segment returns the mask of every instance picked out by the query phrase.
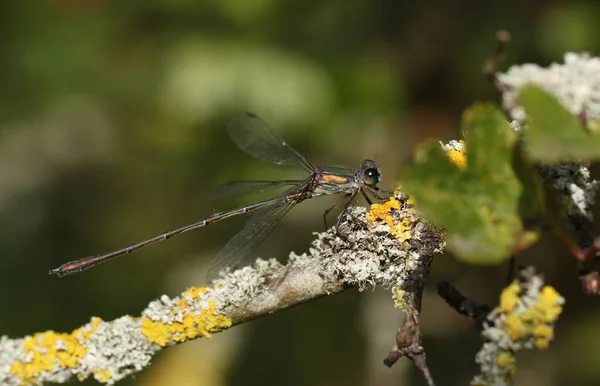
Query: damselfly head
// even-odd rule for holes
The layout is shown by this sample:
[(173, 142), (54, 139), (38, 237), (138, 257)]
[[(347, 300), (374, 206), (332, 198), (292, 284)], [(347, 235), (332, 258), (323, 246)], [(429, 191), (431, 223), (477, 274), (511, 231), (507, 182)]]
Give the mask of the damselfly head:
[(363, 172), (363, 182), (368, 186), (374, 186), (378, 184), (381, 180), (381, 175), (379, 171), (375, 162), (371, 160), (364, 160), (361, 165), (361, 169)]

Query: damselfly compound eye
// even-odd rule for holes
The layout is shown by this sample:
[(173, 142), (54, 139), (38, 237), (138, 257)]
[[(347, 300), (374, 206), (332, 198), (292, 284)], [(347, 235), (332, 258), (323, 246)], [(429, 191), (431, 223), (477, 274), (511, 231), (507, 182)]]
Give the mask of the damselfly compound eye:
[(364, 171), (364, 174), (363, 179), (365, 184), (369, 186), (374, 186), (380, 182), (380, 174), (378, 170), (374, 168), (369, 168)]

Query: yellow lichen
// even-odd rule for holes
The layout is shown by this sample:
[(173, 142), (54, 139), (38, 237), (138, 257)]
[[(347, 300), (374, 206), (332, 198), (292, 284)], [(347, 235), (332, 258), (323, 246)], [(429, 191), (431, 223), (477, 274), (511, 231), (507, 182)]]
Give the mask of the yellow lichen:
[(561, 301), (561, 297), (555, 289), (549, 286), (545, 286), (540, 293), (540, 295), (537, 300), (523, 315), (523, 319), (526, 320), (535, 325), (542, 324), (550, 324), (555, 322), (562, 311)]
[(540, 338), (551, 339), (554, 335), (554, 333), (553, 329), (546, 325), (537, 325), (533, 330), (533, 335)]
[(501, 351), (498, 355), (496, 359), (499, 366), (503, 368), (508, 369), (511, 374), (514, 374), (516, 371), (516, 365), (515, 367), (516, 360), (513, 354), (509, 352), (505, 351)]
[(200, 311), (198, 315), (196, 312), (184, 311), (182, 322), (174, 322), (170, 324), (159, 322), (146, 318), (142, 322), (142, 333), (148, 337), (149, 341), (158, 344), (163, 347), (172, 342), (180, 342), (201, 337), (211, 337), (212, 333), (221, 331), (232, 326), (232, 321), (227, 316), (220, 314), (215, 314), (216, 306), (213, 300), (210, 300), (208, 309)]
[(88, 330), (84, 327), (74, 330), (71, 334), (80, 338), (84, 341), (86, 341), (91, 335), (95, 333), (99, 325), (102, 321), (102, 319), (97, 317), (93, 317), (91, 323), (91, 328)]
[[(409, 218), (405, 217), (399, 222), (395, 222), (391, 211), (397, 211), (401, 209), (401, 202), (395, 198), (390, 198), (390, 199), (382, 203), (373, 204), (367, 217), (367, 221), (370, 225), (374, 225), (376, 222), (383, 221), (390, 229), (390, 233), (401, 242), (404, 242), (412, 238), (412, 230), (415, 223)], [(407, 213), (412, 215), (412, 210), (408, 209)]]
[(93, 372), (97, 379), (105, 383), (109, 381), (112, 377), (112, 372), (109, 370), (94, 370)]
[(518, 315), (514, 314), (509, 314), (506, 318), (504, 323), (505, 329), (509, 335), (512, 340), (515, 341), (519, 340), (522, 336), (526, 334), (525, 326), (523, 322)]
[(561, 298), (562, 299), (560, 295), (553, 287), (549, 286), (544, 286), (541, 291), (540, 296), (540, 300), (554, 304), (561, 302)]
[(81, 328), (75, 330), (71, 333), (57, 333), (53, 331), (48, 331), (37, 334), (23, 341), (23, 351), (32, 358), (30, 362), (15, 361), (11, 368), (11, 374), (18, 376), (26, 384), (33, 383), (41, 371), (50, 371), (56, 366), (64, 368), (76, 368), (81, 358), (86, 354), (87, 350), (83, 347), (78, 338), (80, 338), (85, 341), (96, 328), (100, 320), (99, 318), (95, 318), (92, 322), (92, 328), (89, 332)]
[(400, 287), (396, 287), (393, 291), (394, 308), (403, 309), (406, 307), (406, 302), (405, 298), (406, 292)]
[[(477, 362), (481, 365), (482, 375), (475, 378), (471, 385), (496, 384), (512, 384), (512, 378), (517, 369), (514, 352), (534, 347), (540, 350), (547, 348), (554, 335), (554, 323), (562, 310), (563, 298), (551, 286), (544, 286), (538, 276), (528, 283), (515, 280), (501, 292), (499, 306), (488, 315), (488, 319), (494, 323), (488, 326), (495, 329), (484, 335), (493, 341), (497, 341), (496, 345), (485, 346), (479, 354), (487, 354), (479, 358)], [(486, 359), (491, 351), (496, 362), (491, 367)], [(501, 335), (495, 330), (499, 326), (505, 333)]]
[(562, 298), (554, 288), (550, 286), (544, 286), (535, 302), (526, 309), (520, 311), (517, 307), (520, 301), (521, 291), (518, 283), (515, 281), (501, 292), (499, 312), (506, 314), (503, 325), (505, 330), (510, 338), (514, 341), (524, 341), (528, 340), (532, 341), (538, 349), (542, 349), (547, 348), (554, 335), (553, 324), (556, 320), (562, 311)]
[(391, 226), (391, 234), (395, 236), (400, 242), (404, 242), (412, 238), (412, 234), (411, 230), (412, 230), (414, 224), (411, 219), (407, 218), (403, 218), (398, 224)]
[(549, 345), (549, 340), (539, 338), (535, 340), (535, 345), (538, 350), (542, 350), (547, 348)]
[[(191, 288), (184, 292), (183, 294), (185, 297), (189, 297), (193, 299), (199, 298), (202, 295), (207, 293), (207, 292), (206, 288), (202, 287), (191, 287)], [(181, 306), (181, 302), (179, 307), (184, 308), (182, 307)]]
[(448, 159), (460, 169), (465, 170), (467, 166), (466, 149), (466, 145), (464, 141), (460, 141), (463, 145), (463, 146), (462, 150), (452, 149), (451, 149), (446, 152)]
[(561, 298), (560, 294), (551, 286), (545, 286), (541, 292), (538, 300), (532, 308), (536, 313), (541, 322), (546, 323), (551, 323), (555, 322), (560, 314), (562, 313)]
[(393, 218), (391, 214), (391, 210), (400, 210), (401, 208), (400, 202), (395, 198), (391, 198), (383, 203), (376, 203), (372, 205), (369, 213), (367, 217), (367, 221), (370, 225), (374, 225), (374, 223), (381, 220), (385, 221), (386, 225), (393, 226)]
[(521, 291), (519, 285), (517, 281), (515, 281), (504, 289), (501, 294), (500, 299), (499, 311), (504, 313), (512, 311), (517, 304), (520, 300), (519, 296)]
[(164, 347), (169, 342), (170, 336), (168, 325), (160, 322), (154, 321), (148, 318), (144, 318), (142, 322), (142, 328), (141, 332), (146, 336), (150, 342), (155, 343), (159, 345)]

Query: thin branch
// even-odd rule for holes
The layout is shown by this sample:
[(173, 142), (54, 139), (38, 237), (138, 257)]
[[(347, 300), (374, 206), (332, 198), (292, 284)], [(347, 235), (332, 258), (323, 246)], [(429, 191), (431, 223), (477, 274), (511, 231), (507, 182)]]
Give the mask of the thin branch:
[(451, 307), (459, 313), (472, 319), (475, 324), (476, 331), (483, 331), (483, 324), (492, 308), (488, 305), (479, 303), (467, 298), (448, 282), (442, 281), (437, 284), (438, 295), (444, 299), (448, 304)]
[(511, 283), (514, 280), (515, 276), (516, 258), (518, 257), (514, 254), (512, 254), (508, 261), (507, 274), (507, 278), (506, 283), (507, 285)]
[(383, 361), (386, 366), (391, 367), (402, 357), (404, 356), (412, 360), (417, 367), (421, 372), (428, 386), (435, 386), (434, 380), (426, 362), (426, 354), (422, 342), (422, 338), (419, 321), (419, 312), (415, 307), (411, 307), (406, 310), (406, 317), (403, 324), (396, 334), (396, 343), (388, 355)]
[(482, 66), (481, 70), (484, 76), (495, 86), (501, 91), (502, 91), (498, 82), (497, 83), (496, 74), (501, 63), (505, 60), (507, 48), (509, 43), (511, 39), (511, 36), (509, 32), (505, 30), (498, 30), (496, 33), (497, 46), (495, 51), (490, 57), (486, 58)]

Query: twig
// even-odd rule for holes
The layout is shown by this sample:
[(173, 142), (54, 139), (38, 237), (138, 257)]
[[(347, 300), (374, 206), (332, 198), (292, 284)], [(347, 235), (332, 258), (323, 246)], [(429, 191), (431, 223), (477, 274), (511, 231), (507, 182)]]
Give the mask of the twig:
[(483, 324), (487, 316), (492, 309), (489, 305), (479, 303), (467, 298), (463, 295), (453, 286), (447, 282), (443, 281), (437, 283), (437, 289), (438, 295), (444, 299), (448, 304), (460, 314), (471, 318), (475, 324), (476, 331), (483, 331)]
[(514, 279), (515, 275), (516, 255), (514, 253), (510, 258), (508, 262), (507, 274), (507, 278), (506, 283), (507, 285), (511, 283)]
[(402, 357), (405, 356), (413, 361), (422, 374), (424, 378), (429, 386), (436, 386), (426, 362), (426, 354), (422, 344), (422, 339), (419, 322), (419, 312), (415, 307), (410, 307), (406, 312), (406, 317), (403, 324), (396, 334), (396, 343), (388, 355), (383, 361), (386, 366), (391, 367)]

